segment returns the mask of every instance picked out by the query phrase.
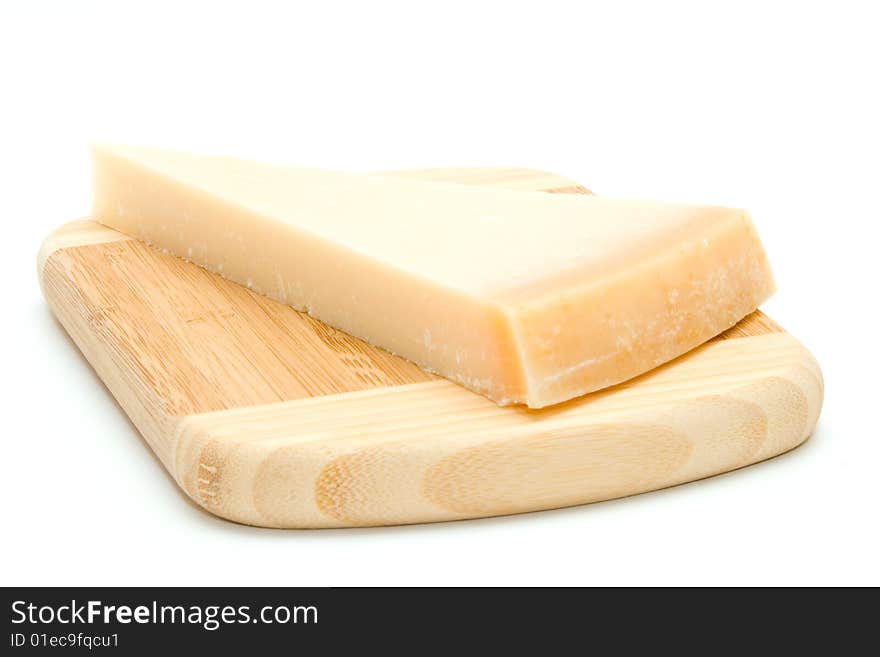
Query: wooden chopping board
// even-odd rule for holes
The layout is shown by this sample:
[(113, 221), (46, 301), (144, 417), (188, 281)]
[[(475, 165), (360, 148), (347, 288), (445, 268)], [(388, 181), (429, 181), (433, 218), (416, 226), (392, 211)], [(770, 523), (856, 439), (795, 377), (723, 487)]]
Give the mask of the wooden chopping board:
[[(671, 363), (621, 385), (549, 408), (499, 407), (487, 399), (291, 309), (87, 219), (66, 224), (47, 238), (37, 258), (42, 289), (52, 310), (181, 488), (202, 507), (223, 518), (258, 526), (302, 528), (377, 525), (453, 520), (554, 508), (626, 496), (707, 477), (767, 459), (800, 445), (812, 431), (822, 405), (823, 383), (819, 365), (802, 345), (759, 311), (717, 338)], [(393, 172), (389, 175), (559, 193), (590, 193), (573, 181), (540, 171), (505, 168), (471, 168)]]

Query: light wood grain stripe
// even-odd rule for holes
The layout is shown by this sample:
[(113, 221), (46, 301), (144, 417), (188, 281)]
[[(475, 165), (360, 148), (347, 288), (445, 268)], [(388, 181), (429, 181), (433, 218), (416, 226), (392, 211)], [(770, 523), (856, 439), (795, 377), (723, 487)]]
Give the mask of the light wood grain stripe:
[[(555, 422), (568, 423), (580, 418), (600, 419), (605, 415), (665, 405), (671, 402), (724, 392), (755, 380), (757, 371), (763, 378), (777, 371), (787, 371), (793, 363), (812, 363), (809, 353), (789, 334), (780, 333), (714, 343), (702, 347), (695, 357), (680, 359), (626, 383), (556, 406), (537, 410), (520, 407), (500, 407), (493, 402), (442, 379), (427, 383), (339, 394), (188, 416), (184, 423), (187, 432), (209, 434), (216, 439), (274, 440), (295, 422), (296, 435), (284, 434), (283, 440), (306, 441), (328, 437), (367, 436), (374, 432), (386, 440), (399, 433), (424, 436), (436, 433), (480, 433), (490, 428), (543, 425)], [(393, 418), (388, 417), (388, 408), (394, 408)]]
[(195, 497), (210, 510), (236, 520), (264, 525), (314, 527), (389, 524), (502, 514), (588, 502), (673, 485), (745, 465), (790, 449), (806, 438), (821, 407), (821, 381), (811, 357), (804, 349), (776, 349), (787, 333), (712, 344), (712, 351), (726, 354), (732, 366), (741, 354), (733, 345), (761, 340), (774, 365), (767, 371), (754, 367), (735, 375), (710, 385), (664, 389), (658, 385), (652, 403), (636, 394), (638, 386), (598, 400), (588, 407), (553, 414), (540, 411), (511, 412), (502, 408), (499, 422), (452, 397), (454, 386), (447, 390), (430, 383), (275, 405), (249, 417), (234, 411), (183, 419), (177, 459), (181, 484)]

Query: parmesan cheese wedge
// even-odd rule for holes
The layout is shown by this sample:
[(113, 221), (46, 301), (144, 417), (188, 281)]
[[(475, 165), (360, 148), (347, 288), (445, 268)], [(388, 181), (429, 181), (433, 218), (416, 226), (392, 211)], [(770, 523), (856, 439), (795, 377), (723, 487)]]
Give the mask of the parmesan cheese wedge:
[(124, 146), (99, 145), (93, 148), (95, 180), (93, 219), (197, 264), (416, 363), (503, 404), (521, 403), (537, 409), (627, 380), (680, 355), (735, 324), (768, 297), (775, 288), (766, 255), (747, 212), (737, 209), (510, 190), (309, 169)]

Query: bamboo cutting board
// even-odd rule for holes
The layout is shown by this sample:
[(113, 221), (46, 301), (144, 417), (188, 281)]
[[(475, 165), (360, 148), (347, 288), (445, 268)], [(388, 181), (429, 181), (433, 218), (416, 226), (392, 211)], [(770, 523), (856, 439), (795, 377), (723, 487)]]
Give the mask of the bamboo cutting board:
[[(616, 387), (549, 408), (499, 407), (489, 400), (296, 311), (89, 220), (64, 225), (46, 239), (37, 260), (45, 298), (60, 321), (181, 488), (202, 507), (219, 516), (247, 524), (275, 527), (335, 527), (440, 521), (532, 511), (598, 501), (671, 486), (738, 468), (782, 453), (805, 441), (817, 421), (824, 391), (820, 369), (805, 347), (758, 311), (721, 336), (669, 364)], [(421, 170), (386, 174), (559, 193), (590, 193), (572, 181), (540, 171), (495, 168)]]

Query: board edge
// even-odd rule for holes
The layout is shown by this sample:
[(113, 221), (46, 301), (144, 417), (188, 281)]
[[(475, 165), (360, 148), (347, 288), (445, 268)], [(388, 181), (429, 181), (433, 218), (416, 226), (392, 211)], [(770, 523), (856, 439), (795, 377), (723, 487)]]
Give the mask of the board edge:
[[(682, 397), (677, 403), (597, 416), (582, 426), (560, 422), (528, 422), (516, 428), (504, 427), (462, 440), (466, 444), (458, 450), (427, 438), (417, 446), (382, 439), (334, 438), (325, 430), (310, 435), (301, 428), (302, 410), (307, 404), (333, 401), (327, 397), (266, 405), (260, 416), (243, 420), (239, 409), (178, 418), (173, 461), (174, 478), (189, 497), (208, 512), (230, 521), (253, 526), (296, 529), (398, 525), (478, 518), (566, 507), (635, 495), (713, 476), (760, 462), (794, 449), (813, 433), (824, 401), (824, 385), (821, 370), (813, 355), (788, 333), (772, 334), (797, 346), (786, 365), (756, 372), (725, 391)], [(414, 472), (423, 472), (457, 460), (456, 454), (491, 449), (495, 463), (515, 462), (524, 446), (530, 445), (540, 453), (542, 441), (561, 434), (567, 450), (580, 439), (583, 459), (601, 465), (604, 452), (590, 453), (591, 427), (647, 426), (662, 430), (670, 426), (686, 426), (695, 452), (700, 453), (712, 436), (727, 436), (724, 451), (733, 455), (723, 463), (717, 462), (716, 444), (706, 454), (659, 479), (636, 479), (606, 494), (578, 490), (578, 482), (566, 490), (556, 489), (551, 497), (535, 496), (532, 502), (470, 502), (474, 507), (438, 502), (427, 477), (403, 494), (387, 496), (376, 493), (396, 482), (411, 480)], [(469, 483), (471, 489), (498, 487), (494, 479), (508, 476), (488, 469)], [(388, 508), (351, 509), (370, 492), (379, 499), (396, 499)], [(401, 388), (452, 385), (439, 380), (391, 389), (389, 395), (405, 392)], [(279, 471), (299, 474), (300, 479), (293, 485), (276, 477)], [(762, 443), (747, 428), (750, 423), (767, 429)], [(363, 391), (340, 396), (365, 398), (381, 396), (377, 391)], [(745, 427), (740, 434), (728, 435), (728, 426)], [(265, 500), (288, 500), (284, 510)], [(272, 424), (274, 433), (266, 435), (265, 425)], [(271, 423), (265, 417), (279, 411)], [(405, 499), (411, 508), (398, 508)], [(227, 432), (232, 423), (238, 435)]]

